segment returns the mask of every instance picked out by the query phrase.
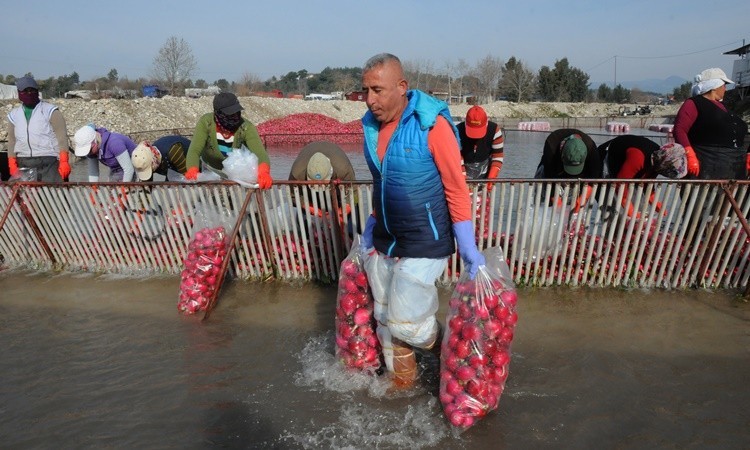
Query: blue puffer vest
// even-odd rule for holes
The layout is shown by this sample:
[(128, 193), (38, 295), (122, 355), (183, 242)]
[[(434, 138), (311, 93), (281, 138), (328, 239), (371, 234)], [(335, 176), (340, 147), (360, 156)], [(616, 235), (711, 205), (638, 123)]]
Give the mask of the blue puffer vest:
[(378, 220), (373, 232), (373, 244), (379, 252), (395, 257), (443, 258), (456, 252), (451, 219), (441, 179), (428, 145), (428, 132), (435, 125), (438, 115), (444, 116), (452, 126), (458, 142), (457, 131), (453, 123), (446, 103), (417, 90), (407, 91), (408, 104), (390, 141), (382, 164), (377, 155), (378, 132), (380, 125), (371, 112), (367, 112), (362, 120), (364, 132), (364, 154), (374, 180), (373, 204)]

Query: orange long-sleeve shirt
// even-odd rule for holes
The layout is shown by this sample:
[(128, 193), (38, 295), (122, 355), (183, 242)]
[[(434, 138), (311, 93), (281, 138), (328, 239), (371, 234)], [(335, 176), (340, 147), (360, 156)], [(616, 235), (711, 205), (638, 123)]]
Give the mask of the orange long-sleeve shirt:
[[(460, 150), (452, 127), (444, 117), (438, 116), (435, 126), (428, 132), (428, 147), (435, 161), (444, 189), (451, 217), (453, 223), (471, 220), (471, 201), (465, 176), (462, 172), (462, 166)], [(378, 136), (378, 146), (377, 150), (378, 158), (382, 161), (387, 150), (387, 146), (398, 124), (398, 120), (391, 123), (381, 125)]]

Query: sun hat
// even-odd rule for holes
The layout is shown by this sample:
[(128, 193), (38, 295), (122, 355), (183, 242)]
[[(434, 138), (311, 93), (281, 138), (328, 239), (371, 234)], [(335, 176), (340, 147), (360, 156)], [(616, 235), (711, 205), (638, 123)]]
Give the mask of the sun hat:
[(686, 152), (683, 146), (677, 143), (667, 143), (652, 153), (651, 158), (653, 169), (659, 174), (665, 177), (672, 178), (683, 178), (687, 173), (687, 161)]
[(726, 84), (734, 84), (734, 82), (728, 78), (723, 70), (718, 68), (711, 68), (703, 71), (694, 77), (694, 84), (692, 90), (692, 95), (701, 95), (714, 89), (716, 89)]
[(141, 142), (134, 150), (131, 156), (132, 163), (138, 177), (142, 182), (150, 179), (155, 168), (158, 167), (161, 162), (161, 153), (148, 146), (145, 142)]
[(735, 84), (731, 79), (729, 79), (723, 70), (719, 68), (710, 68), (703, 71), (698, 75), (701, 79), (697, 81), (704, 81), (716, 79), (720, 80), (728, 84)]
[(331, 180), (333, 173), (333, 168), (330, 162), (330, 159), (320, 152), (316, 152), (311, 157), (307, 165), (307, 176), (308, 180)]
[(80, 157), (86, 157), (90, 152), (92, 143), (96, 137), (96, 132), (93, 125), (85, 125), (76, 131), (74, 138), (74, 143), (75, 147), (74, 152), (75, 156)]
[(227, 115), (234, 114), (244, 109), (240, 104), (237, 97), (232, 93), (227, 92), (223, 92), (218, 94), (214, 97), (213, 104), (214, 111), (217, 111)]
[(486, 112), (480, 106), (474, 105), (467, 111), (465, 123), (466, 135), (472, 139), (479, 139), (485, 136), (487, 128), (488, 120)]
[(32, 77), (26, 76), (20, 78), (16, 80), (16, 85), (18, 92), (26, 90), (24, 89), (32, 88), (38, 90), (38, 86), (35, 80)]
[(571, 175), (579, 175), (583, 170), (588, 154), (588, 150), (582, 139), (577, 135), (572, 135), (565, 139), (562, 150), (561, 155), (564, 171)]

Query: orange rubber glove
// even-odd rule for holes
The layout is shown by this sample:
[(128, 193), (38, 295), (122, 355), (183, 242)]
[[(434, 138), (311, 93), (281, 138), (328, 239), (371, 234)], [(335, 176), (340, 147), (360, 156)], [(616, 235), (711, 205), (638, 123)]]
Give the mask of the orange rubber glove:
[(14, 157), (9, 157), (8, 160), (9, 172), (11, 176), (15, 176), (18, 174), (19, 170), (17, 164), (17, 159)]
[(487, 179), (492, 179), (499, 178), (499, 173), (501, 169), (501, 167), (498, 163), (498, 165), (492, 164), (489, 169)]
[(687, 161), (688, 173), (694, 176), (698, 176), (700, 169), (700, 164), (695, 153), (693, 148), (690, 146), (685, 147)]
[(61, 150), (59, 154), (59, 163), (58, 172), (64, 181), (67, 181), (69, 176), (71, 172), (71, 168), (69, 164), (69, 152), (66, 150)]
[(260, 163), (258, 167), (258, 172), (257, 179), (260, 189), (269, 189), (272, 185), (273, 181), (270, 174), (270, 167), (268, 163)]
[(191, 167), (189, 168), (188, 168), (184, 175), (187, 180), (197, 180), (197, 177), (199, 173), (199, 171), (198, 167)]
[[(499, 173), (501, 168), (499, 164), (497, 165), (491, 163), (490, 169), (489, 169), (487, 177), (489, 179), (495, 179), (499, 178)], [(491, 191), (494, 185), (494, 183), (487, 183), (487, 191)]]

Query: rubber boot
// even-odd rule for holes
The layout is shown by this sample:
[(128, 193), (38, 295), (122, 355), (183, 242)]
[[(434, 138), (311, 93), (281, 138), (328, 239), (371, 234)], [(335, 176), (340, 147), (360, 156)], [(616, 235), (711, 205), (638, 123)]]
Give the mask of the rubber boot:
[(409, 389), (413, 387), (417, 378), (417, 367), (415, 354), (413, 348), (409, 345), (397, 339), (393, 338), (392, 342), (393, 352), (393, 379), (394, 387), (398, 389)]

